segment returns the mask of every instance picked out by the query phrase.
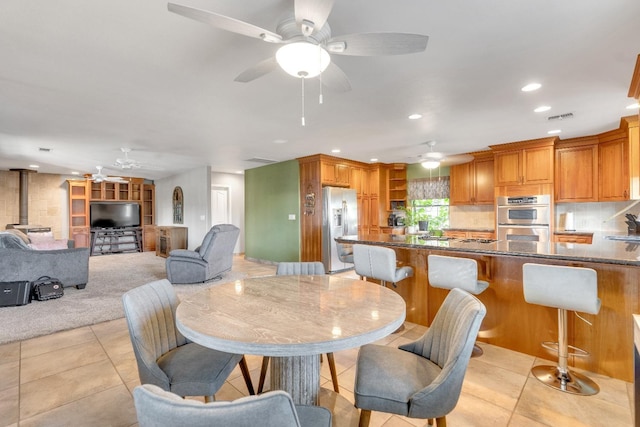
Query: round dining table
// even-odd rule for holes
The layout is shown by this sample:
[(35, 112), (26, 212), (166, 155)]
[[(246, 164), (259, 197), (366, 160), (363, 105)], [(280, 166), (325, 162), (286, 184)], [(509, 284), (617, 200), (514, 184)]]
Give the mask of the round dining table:
[(182, 299), (176, 311), (177, 328), (188, 339), (206, 347), (231, 353), (270, 356), (271, 390), (286, 390), (297, 404), (317, 404), (320, 391), (320, 354), (353, 348), (381, 339), (395, 331), (403, 324), (406, 313), (406, 303), (396, 292), (374, 283), (348, 278), (327, 275), (307, 276), (295, 276), (276, 275), (256, 277), (215, 285)]

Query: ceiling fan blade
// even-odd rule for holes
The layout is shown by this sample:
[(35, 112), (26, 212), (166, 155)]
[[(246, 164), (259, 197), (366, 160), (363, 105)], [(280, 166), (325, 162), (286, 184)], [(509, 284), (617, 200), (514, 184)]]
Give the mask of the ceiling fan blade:
[(244, 71), (234, 79), (234, 81), (241, 82), (249, 82), (265, 75), (277, 68), (278, 65), (276, 61), (275, 57), (271, 57), (266, 59), (251, 67)]
[(344, 72), (332, 61), (322, 74), (321, 76), (322, 84), (332, 91), (341, 92), (346, 92), (352, 89), (348, 78)]
[[(303, 34), (309, 36), (314, 31), (319, 31), (324, 26), (331, 11), (335, 0), (295, 0), (294, 7), (296, 24), (302, 28)], [(306, 25), (312, 25), (312, 27), (305, 29)]]
[(416, 34), (400, 33), (357, 33), (355, 34), (345, 35), (332, 38), (326, 44), (327, 49), (330, 53), (334, 54), (356, 56), (369, 56), (400, 55), (421, 52), (425, 50), (427, 45), (428, 36)]
[(264, 40), (269, 42), (278, 43), (282, 41), (281, 36), (277, 34), (256, 26), (252, 24), (212, 12), (173, 3), (168, 3), (168, 10), (177, 14), (208, 24), (227, 31), (247, 36)]

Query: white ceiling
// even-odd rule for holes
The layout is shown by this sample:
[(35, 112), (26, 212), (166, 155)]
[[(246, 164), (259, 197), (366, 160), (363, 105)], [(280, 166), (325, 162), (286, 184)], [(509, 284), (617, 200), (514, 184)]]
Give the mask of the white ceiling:
[[(0, 169), (25, 168), (35, 162), (43, 173), (95, 172), (95, 165), (104, 165), (110, 175), (131, 175), (157, 179), (207, 164), (215, 171), (234, 172), (262, 165), (246, 160), (255, 157), (281, 161), (341, 148), (340, 157), (368, 162), (373, 156), (383, 162), (418, 162), (416, 156), (429, 151), (423, 142), (437, 140), (436, 150), (454, 154), (484, 149), (493, 144), (546, 137), (548, 129), (562, 129), (561, 139), (589, 135), (616, 128), (621, 117), (637, 113), (624, 108), (634, 101), (626, 96), (640, 46), (640, 1), (636, 0), (465, 0), (337, 0), (328, 21), (334, 35), (367, 32), (405, 32), (429, 35), (426, 52), (411, 55), (380, 57), (332, 57), (350, 79), (353, 90), (343, 93), (324, 91), (324, 105), (318, 105), (318, 80), (306, 82), (306, 127), (301, 127), (301, 82), (279, 70), (249, 83), (234, 83), (234, 78), (247, 68), (274, 54), (278, 46), (220, 30), (167, 11), (166, 0), (2, 0), (0, 7)], [(179, 3), (221, 13), (274, 31), (279, 19), (293, 8), (293, 0), (174, 0)], [(127, 173), (110, 166), (122, 155), (121, 146), (133, 149), (129, 156), (150, 166)], [(534, 80), (544, 85), (535, 93), (522, 93), (519, 88)], [(547, 122), (546, 117), (571, 112), (576, 117), (560, 122)], [(553, 108), (545, 113), (533, 113), (533, 109), (545, 103)], [(413, 122), (406, 117), (416, 111), (425, 117)]]

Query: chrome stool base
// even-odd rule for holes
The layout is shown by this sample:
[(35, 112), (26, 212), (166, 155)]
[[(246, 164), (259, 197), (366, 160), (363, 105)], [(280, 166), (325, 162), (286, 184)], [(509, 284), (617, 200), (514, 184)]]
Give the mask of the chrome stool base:
[(568, 393), (585, 396), (596, 395), (599, 391), (599, 386), (591, 379), (583, 375), (573, 371), (568, 370), (563, 374), (557, 366), (545, 365), (540, 365), (532, 368), (531, 372), (539, 381), (552, 388)]

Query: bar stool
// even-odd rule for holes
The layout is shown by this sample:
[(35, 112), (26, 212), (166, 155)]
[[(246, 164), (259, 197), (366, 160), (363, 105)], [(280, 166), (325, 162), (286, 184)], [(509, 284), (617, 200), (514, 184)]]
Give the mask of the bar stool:
[[(428, 261), (427, 266), (429, 283), (432, 287), (450, 290), (454, 288), (462, 289), (474, 295), (478, 295), (489, 287), (489, 282), (478, 280), (478, 268), (476, 260), (465, 258), (436, 255), (428, 255)], [(477, 357), (483, 355), (483, 349), (475, 343), (471, 357)]]
[(353, 244), (344, 244), (336, 242), (337, 247), (337, 251), (339, 260), (345, 263), (354, 263), (353, 248)]
[[(526, 263), (523, 266), (523, 280), (524, 296), (527, 303), (558, 308), (558, 343), (541, 343), (544, 347), (558, 352), (558, 366), (544, 365), (534, 366), (531, 371), (536, 378), (548, 386), (566, 392), (579, 395), (593, 395), (599, 393), (599, 387), (593, 380), (568, 368), (568, 355), (585, 356), (590, 354), (584, 350), (568, 345), (567, 330), (567, 310), (592, 314), (598, 314), (602, 302), (597, 296), (597, 274), (595, 270), (586, 268), (545, 265)], [(569, 349), (574, 351), (569, 354)]]
[(396, 255), (393, 249), (377, 246), (355, 244), (353, 247), (353, 259), (355, 271), (361, 277), (376, 279), (381, 281), (381, 285), (386, 286), (387, 281), (397, 288), (397, 283), (405, 278), (413, 276), (413, 268), (409, 266), (396, 267)]

